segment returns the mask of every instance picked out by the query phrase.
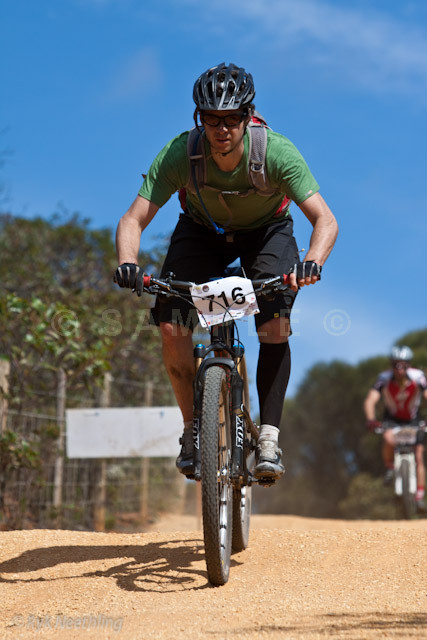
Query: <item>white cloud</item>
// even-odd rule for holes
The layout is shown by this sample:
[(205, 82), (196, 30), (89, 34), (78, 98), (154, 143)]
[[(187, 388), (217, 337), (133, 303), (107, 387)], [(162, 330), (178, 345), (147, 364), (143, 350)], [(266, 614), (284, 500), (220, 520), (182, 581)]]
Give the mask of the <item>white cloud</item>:
[[(347, 77), (357, 84), (377, 90), (414, 90), (421, 93), (427, 89), (427, 39), (425, 33), (417, 26), (407, 22), (403, 24), (392, 15), (377, 11), (348, 8), (320, 0), (271, 0), (267, 3), (263, 0), (217, 0), (213, 9), (197, 2), (199, 12), (210, 18), (204, 24), (204, 29), (215, 16), (227, 17), (231, 22), (232, 35), (228, 32), (228, 38), (241, 39), (248, 45), (248, 38), (252, 40), (251, 48), (255, 56), (257, 46), (262, 51), (272, 47), (278, 51), (292, 51), (292, 64), (296, 64), (299, 58), (316, 66), (330, 72), (340, 71), (343, 78)], [(244, 28), (249, 21), (250, 29)], [(186, 0), (192, 5), (195, 0)], [(230, 20), (239, 17), (239, 22)]]
[(160, 87), (163, 81), (163, 73), (158, 56), (155, 50), (148, 48), (143, 48), (121, 63), (120, 67), (113, 73), (110, 89), (108, 90), (107, 97), (114, 101), (124, 101), (144, 98), (149, 96)]

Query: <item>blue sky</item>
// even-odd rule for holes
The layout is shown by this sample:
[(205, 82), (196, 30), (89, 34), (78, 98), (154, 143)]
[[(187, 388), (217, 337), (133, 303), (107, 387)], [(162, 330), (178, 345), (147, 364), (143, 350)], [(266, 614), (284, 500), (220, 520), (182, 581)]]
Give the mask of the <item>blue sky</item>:
[[(426, 220), (427, 3), (422, 0), (411, 2), (388, 0), (269, 0), (217, 0), (213, 5), (194, 0), (159, 0), (149, 3), (135, 0), (3, 0), (0, 19), (2, 92), (0, 111), (0, 148), (13, 151), (0, 175), (7, 188), (8, 208), (17, 215), (50, 215), (60, 204), (91, 219), (93, 226), (114, 227), (135, 196), (152, 158), (172, 136), (192, 126), (192, 86), (196, 77), (207, 68), (224, 60), (244, 66), (253, 74), (257, 91), (256, 106), (273, 128), (289, 137), (304, 155), (340, 225), (340, 236), (319, 285), (302, 290), (295, 304), (291, 393), (313, 362), (338, 358), (351, 362), (388, 351), (394, 339), (408, 331), (426, 327), (427, 310), (425, 278)], [(150, 246), (157, 234), (172, 230), (179, 212), (175, 196), (157, 215), (143, 237), (143, 245)], [(298, 246), (308, 248), (311, 227), (297, 207), (293, 209)], [(256, 340), (250, 324), (245, 326), (251, 373), (255, 376)]]

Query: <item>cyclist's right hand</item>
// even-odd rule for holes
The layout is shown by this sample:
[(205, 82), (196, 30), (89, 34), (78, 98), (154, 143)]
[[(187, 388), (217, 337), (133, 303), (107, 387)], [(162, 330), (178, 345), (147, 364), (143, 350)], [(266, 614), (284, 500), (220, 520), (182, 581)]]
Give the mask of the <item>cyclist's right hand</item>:
[(144, 273), (143, 269), (134, 263), (124, 263), (116, 268), (113, 281), (123, 288), (129, 288), (133, 291), (136, 291), (138, 296), (141, 296), (143, 289), (143, 281)]
[(366, 427), (369, 431), (373, 432), (377, 429), (381, 428), (382, 424), (380, 421), (376, 420), (366, 420)]
[(322, 266), (319, 264), (311, 260), (306, 260), (306, 261), (295, 263), (289, 273), (289, 281), (290, 287), (293, 291), (297, 291), (299, 287), (311, 284), (314, 284), (321, 279)]

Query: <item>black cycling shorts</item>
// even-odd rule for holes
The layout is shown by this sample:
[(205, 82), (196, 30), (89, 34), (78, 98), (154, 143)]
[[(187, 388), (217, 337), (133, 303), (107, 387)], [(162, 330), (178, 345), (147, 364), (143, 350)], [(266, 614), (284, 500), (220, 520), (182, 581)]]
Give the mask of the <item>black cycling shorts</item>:
[[(191, 281), (199, 284), (222, 276), (226, 267), (238, 258), (248, 279), (262, 279), (290, 272), (290, 268), (298, 261), (298, 249), (293, 233), (293, 219), (289, 216), (284, 219), (254, 230), (239, 231), (226, 235), (217, 234), (215, 230), (196, 222), (187, 214), (182, 214), (172, 235), (167, 255), (160, 276), (164, 277), (172, 271), (177, 279)], [(188, 302), (177, 298), (166, 299), (162, 296), (158, 296), (152, 314), (156, 325), (165, 322), (179, 323), (193, 331), (198, 322), (197, 313)], [(263, 297), (257, 298), (260, 312), (254, 316), (257, 328), (274, 317), (289, 317), (297, 293), (290, 290), (278, 294), (273, 300), (267, 300)]]

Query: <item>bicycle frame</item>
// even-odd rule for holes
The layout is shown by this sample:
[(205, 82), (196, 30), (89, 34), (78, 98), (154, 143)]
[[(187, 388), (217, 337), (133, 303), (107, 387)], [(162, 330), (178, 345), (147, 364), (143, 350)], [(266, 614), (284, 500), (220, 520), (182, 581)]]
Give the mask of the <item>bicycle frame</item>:
[[(270, 479), (257, 479), (252, 476), (251, 470), (257, 441), (259, 436), (257, 427), (250, 418), (248, 388), (243, 345), (239, 340), (235, 320), (224, 321), (231, 305), (237, 302), (233, 294), (239, 286), (231, 291), (232, 304), (226, 296), (219, 317), (204, 326), (210, 326), (210, 345), (199, 344), (194, 348), (195, 374), (193, 390), (193, 470), (186, 477), (201, 481), (204, 542), (208, 576), (211, 583), (217, 586), (225, 584), (229, 576), (231, 549), (239, 552), (247, 548), (248, 543), (251, 506), (251, 484), (256, 482), (268, 486), (274, 482)], [(163, 281), (144, 274), (143, 283), (144, 291), (187, 299), (195, 283), (175, 280), (173, 273), (168, 275)], [(263, 295), (274, 294), (287, 286), (288, 276), (284, 274), (270, 278), (252, 281), (253, 290), (250, 294)], [(189, 301), (196, 309), (196, 304)]]
[[(244, 353), (244, 347), (235, 337), (235, 321), (231, 320), (212, 326), (210, 330), (211, 341), (208, 346), (200, 344), (195, 347), (194, 352), (196, 371), (194, 386), (194, 410), (193, 423), (195, 480), (201, 480), (200, 419), (202, 412), (204, 381), (207, 370), (213, 366), (220, 366), (227, 371), (227, 382), (230, 393), (230, 406), (232, 449), (230, 480), (236, 490), (244, 486), (250, 486), (254, 481), (267, 487), (275, 481), (253, 478), (246, 466), (246, 458), (255, 448), (259, 435), (257, 427), (251, 419), (248, 407), (244, 406), (243, 399), (247, 391), (241, 369)], [(163, 281), (148, 275), (143, 276), (143, 289), (149, 293), (183, 297), (177, 292), (182, 291), (188, 293), (194, 283), (176, 280), (173, 273), (169, 273)], [(288, 275), (285, 274), (264, 279), (251, 281), (256, 295), (273, 295), (286, 289), (288, 285)]]
[(226, 323), (212, 327), (210, 331), (211, 340), (209, 346), (197, 345), (194, 349), (196, 372), (194, 387), (194, 426), (193, 430), (195, 453), (195, 480), (201, 479), (200, 432), (200, 419), (203, 397), (204, 379), (208, 368), (212, 366), (220, 366), (227, 370), (227, 382), (230, 393), (230, 408), (232, 445), (230, 478), (234, 486), (239, 487), (252, 483), (245, 462), (244, 450), (246, 445), (245, 420), (249, 420), (248, 425), (254, 440), (258, 438), (258, 431), (250, 419), (249, 412), (243, 403), (244, 389), (244, 382), (240, 365), (244, 354), (244, 347), (239, 342), (235, 342), (234, 322), (230, 321)]
[(382, 434), (389, 428), (393, 429), (395, 437), (394, 450), (394, 493), (402, 505), (404, 517), (410, 519), (415, 513), (416, 508), (415, 503), (415, 498), (417, 487), (417, 472), (415, 455), (416, 439), (416, 434), (418, 430), (422, 430), (426, 431), (426, 424), (422, 421), (417, 425), (412, 424), (402, 425), (396, 425), (386, 422), (379, 428), (374, 431)]
[[(394, 448), (395, 495), (400, 497), (404, 494), (403, 479), (403, 470), (404, 466), (408, 470), (409, 480), (408, 490), (411, 494), (415, 494), (417, 489), (416, 468), (415, 454), (416, 438), (416, 428), (412, 425), (398, 427), (396, 435), (397, 439)], [(409, 428), (413, 433), (413, 441), (405, 439), (399, 442), (399, 433)], [(422, 428), (422, 424), (418, 425)]]

